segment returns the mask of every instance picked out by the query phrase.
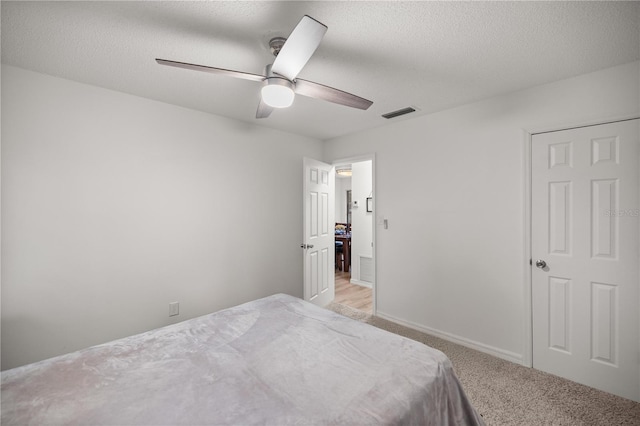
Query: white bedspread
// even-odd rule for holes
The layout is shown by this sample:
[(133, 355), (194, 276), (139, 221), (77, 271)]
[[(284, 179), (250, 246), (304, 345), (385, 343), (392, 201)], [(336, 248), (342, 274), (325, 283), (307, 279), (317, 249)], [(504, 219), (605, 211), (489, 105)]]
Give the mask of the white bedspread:
[(272, 425), (307, 424), (354, 425), (358, 424), (481, 425), (482, 421), (468, 401), (446, 355), (425, 345), (350, 319), (290, 296), (279, 294), (198, 318), (29, 365), (2, 372), (1, 403), (1, 425), (48, 424), (100, 425), (224, 424), (229, 425), (268, 424)]

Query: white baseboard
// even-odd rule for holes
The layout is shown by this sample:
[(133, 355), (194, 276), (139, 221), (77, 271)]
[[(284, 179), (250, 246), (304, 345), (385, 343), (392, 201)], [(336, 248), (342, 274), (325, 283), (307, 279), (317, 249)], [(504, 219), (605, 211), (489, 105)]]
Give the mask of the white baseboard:
[(351, 278), (350, 281), (351, 284), (353, 284), (369, 288), (372, 288), (372, 284), (370, 282), (362, 281), (357, 279)]
[(523, 366), (523, 358), (521, 354), (519, 354), (494, 347), (478, 342), (474, 341), (445, 332), (440, 331), (411, 322), (400, 319), (377, 310), (376, 316), (433, 336), (491, 355)]

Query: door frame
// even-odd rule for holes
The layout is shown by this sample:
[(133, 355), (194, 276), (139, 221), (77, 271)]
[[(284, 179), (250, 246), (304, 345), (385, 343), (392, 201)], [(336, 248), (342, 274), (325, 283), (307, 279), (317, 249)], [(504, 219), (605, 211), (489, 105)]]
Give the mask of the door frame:
[(524, 225), (523, 234), (524, 249), (523, 270), (523, 322), (524, 328), (523, 333), (524, 339), (522, 357), (522, 366), (533, 368), (533, 309), (532, 286), (532, 250), (531, 246), (532, 238), (532, 162), (532, 137), (537, 134), (547, 133), (619, 122), (640, 119), (640, 114), (617, 116), (596, 120), (567, 123), (563, 125), (556, 125), (544, 127), (536, 127), (529, 129), (522, 129), (523, 135), (523, 194), (524, 216), (523, 221)]
[(377, 212), (376, 181), (376, 158), (375, 153), (370, 153), (351, 157), (347, 157), (334, 160), (330, 163), (335, 169), (339, 166), (364, 161), (372, 161), (372, 179), (373, 227), (372, 231), (373, 251), (373, 271), (372, 294), (372, 315), (376, 315), (377, 309), (377, 298), (378, 268), (378, 264), (377, 260), (378, 256), (377, 233), (377, 229), (379, 216)]

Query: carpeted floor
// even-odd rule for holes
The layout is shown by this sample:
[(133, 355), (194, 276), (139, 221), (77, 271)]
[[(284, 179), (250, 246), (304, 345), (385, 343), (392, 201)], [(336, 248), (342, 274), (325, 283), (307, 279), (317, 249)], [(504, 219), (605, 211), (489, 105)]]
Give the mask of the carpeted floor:
[(625, 425), (640, 425), (640, 404), (565, 379), (494, 357), (484, 353), (458, 345), (333, 302), (327, 308), (346, 316), (415, 340), (442, 351), (450, 358), (467, 394), (477, 411), (481, 414), (487, 425), (604, 425), (608, 426)]

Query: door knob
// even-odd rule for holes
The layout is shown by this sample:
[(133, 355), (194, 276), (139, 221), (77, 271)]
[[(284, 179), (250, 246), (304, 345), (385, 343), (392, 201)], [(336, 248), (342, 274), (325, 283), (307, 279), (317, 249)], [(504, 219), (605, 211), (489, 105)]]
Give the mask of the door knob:
[(540, 259), (536, 261), (536, 267), (541, 268), (539, 269), (544, 269), (547, 265), (547, 263), (543, 260)]

